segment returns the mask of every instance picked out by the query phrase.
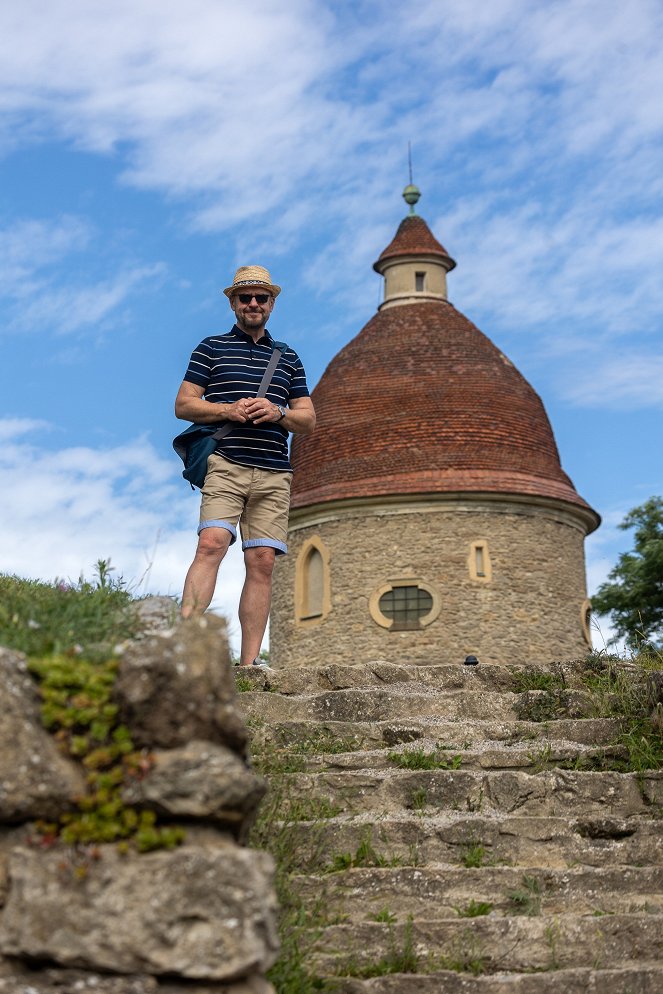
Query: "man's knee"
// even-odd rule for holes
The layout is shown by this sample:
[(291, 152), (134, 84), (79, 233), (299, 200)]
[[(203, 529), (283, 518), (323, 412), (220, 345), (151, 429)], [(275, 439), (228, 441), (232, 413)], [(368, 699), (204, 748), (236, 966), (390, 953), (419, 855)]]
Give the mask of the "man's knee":
[(273, 571), (275, 560), (275, 549), (270, 547), (261, 546), (246, 549), (244, 554), (247, 577), (254, 577), (264, 579), (270, 579)]
[(199, 535), (196, 556), (203, 559), (212, 561), (216, 560), (221, 561), (225, 555), (231, 543), (232, 535), (227, 529), (209, 527), (202, 530)]

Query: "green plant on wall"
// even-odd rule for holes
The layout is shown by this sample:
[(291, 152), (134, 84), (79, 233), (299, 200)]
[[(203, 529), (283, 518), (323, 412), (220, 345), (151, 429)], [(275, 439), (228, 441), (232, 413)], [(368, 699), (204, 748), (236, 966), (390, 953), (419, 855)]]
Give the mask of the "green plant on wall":
[(157, 827), (154, 811), (138, 811), (122, 802), (122, 787), (129, 778), (143, 775), (151, 765), (149, 755), (136, 751), (127, 727), (118, 722), (118, 708), (112, 701), (112, 690), (118, 667), (117, 659), (96, 662), (72, 655), (54, 655), (28, 660), (29, 671), (38, 678), (42, 700), (41, 714), (44, 725), (55, 737), (62, 751), (81, 762), (86, 772), (86, 793), (75, 799), (75, 809), (62, 815), (58, 823), (38, 823), (38, 829), (44, 837), (60, 837), (64, 842), (85, 844), (129, 840), (141, 851), (175, 846), (183, 840), (184, 830), (174, 827)]

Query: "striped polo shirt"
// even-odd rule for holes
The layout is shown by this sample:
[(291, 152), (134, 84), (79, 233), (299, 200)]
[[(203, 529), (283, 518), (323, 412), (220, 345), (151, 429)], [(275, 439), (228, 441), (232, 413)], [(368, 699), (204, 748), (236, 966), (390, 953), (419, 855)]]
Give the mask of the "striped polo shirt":
[[(257, 343), (235, 325), (228, 334), (206, 337), (193, 352), (184, 379), (204, 388), (204, 400), (216, 403), (233, 403), (240, 399), (257, 395), (258, 389), (272, 352), (273, 340), (268, 331)], [(266, 423), (259, 425), (238, 422), (231, 432), (219, 440), (216, 451), (225, 458), (238, 464), (271, 470), (292, 472), (288, 452), (288, 431), (277, 423)], [(286, 407), (291, 399), (309, 396), (304, 368), (296, 352), (288, 347), (279, 360), (266, 396), (273, 403)]]

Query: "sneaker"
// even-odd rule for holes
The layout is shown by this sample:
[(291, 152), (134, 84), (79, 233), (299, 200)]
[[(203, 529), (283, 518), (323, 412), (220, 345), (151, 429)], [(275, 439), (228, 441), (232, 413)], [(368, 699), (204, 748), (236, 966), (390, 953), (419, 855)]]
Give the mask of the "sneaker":
[(257, 658), (253, 660), (252, 666), (270, 670), (272, 669), (266, 661)]

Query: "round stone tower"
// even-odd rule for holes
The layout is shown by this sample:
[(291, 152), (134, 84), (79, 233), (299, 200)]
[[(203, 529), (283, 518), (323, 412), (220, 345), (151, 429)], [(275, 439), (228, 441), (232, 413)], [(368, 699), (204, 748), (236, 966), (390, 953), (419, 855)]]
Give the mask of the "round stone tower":
[(542, 663), (581, 656), (590, 646), (583, 542), (601, 519), (578, 494), (562, 469), (553, 433), (540, 398), (505, 355), (447, 299), (446, 275), (456, 264), (413, 208), (419, 193), (412, 185), (404, 193), (412, 209), (373, 267), (385, 278), (384, 299), (375, 316), (332, 361), (312, 394), (319, 423), (313, 436), (293, 439), (294, 469), (288, 556), (277, 561), (269, 650), (275, 666), (305, 665), (327, 661), (462, 662), (469, 654), (491, 663)]

